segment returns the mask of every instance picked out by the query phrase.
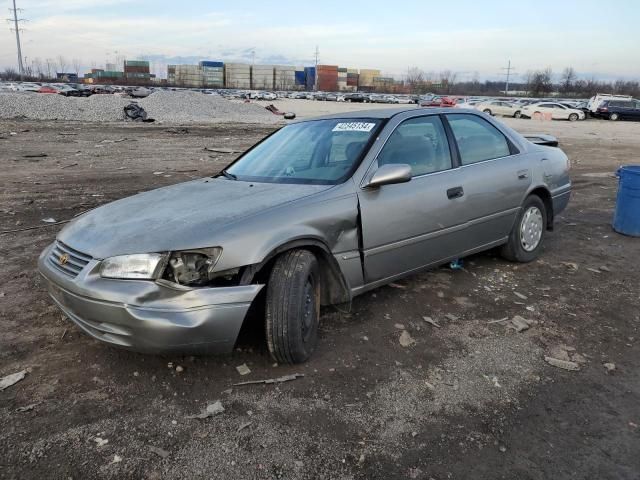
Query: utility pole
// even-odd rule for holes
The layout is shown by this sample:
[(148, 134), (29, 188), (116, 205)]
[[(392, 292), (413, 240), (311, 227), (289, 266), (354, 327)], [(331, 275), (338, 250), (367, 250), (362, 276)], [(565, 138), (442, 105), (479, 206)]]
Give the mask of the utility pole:
[(512, 61), (508, 60), (508, 67), (504, 68), (501, 69), (506, 71), (506, 73), (502, 73), (502, 75), (506, 75), (505, 91), (505, 95), (508, 95), (510, 77), (513, 69), (514, 71), (515, 69), (516, 68), (511, 66), (511, 62)]
[(319, 52), (319, 48), (316, 44), (315, 53), (315, 68), (314, 87), (314, 91), (318, 91), (318, 70)]
[[(20, 77), (20, 80), (23, 80), (24, 72), (24, 67), (23, 63), (21, 47), (20, 34), (19, 22), (24, 21), (23, 19), (18, 19), (18, 11), (23, 10), (16, 7), (16, 0), (13, 0), (13, 9), (9, 9), (13, 14), (13, 20), (14, 26), (13, 30), (15, 30), (17, 47), (18, 65)], [(8, 20), (11, 21), (11, 19)]]

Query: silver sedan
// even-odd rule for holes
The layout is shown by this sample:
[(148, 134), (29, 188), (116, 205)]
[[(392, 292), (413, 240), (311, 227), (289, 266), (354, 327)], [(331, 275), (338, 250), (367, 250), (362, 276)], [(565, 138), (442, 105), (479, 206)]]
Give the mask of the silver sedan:
[(468, 110), (399, 108), (348, 113), (290, 124), (262, 140), (216, 176), (160, 188), (116, 201), (86, 213), (66, 226), (40, 256), (39, 267), (54, 302), (79, 327), (94, 338), (121, 347), (147, 352), (231, 352), (250, 307), (265, 307), (264, 325), (269, 351), (279, 363), (295, 363), (307, 360), (317, 346), (320, 305), (346, 303), (357, 295), (413, 273), (497, 246), (509, 261), (528, 262), (539, 256), (546, 233), (552, 228), (555, 216), (565, 208), (570, 198), (569, 159), (560, 149), (536, 145), (484, 113)]

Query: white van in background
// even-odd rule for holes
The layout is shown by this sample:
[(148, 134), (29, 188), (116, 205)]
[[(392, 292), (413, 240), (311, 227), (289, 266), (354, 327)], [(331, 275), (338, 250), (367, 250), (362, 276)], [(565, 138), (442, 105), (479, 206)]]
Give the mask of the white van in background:
[(587, 106), (590, 112), (595, 113), (597, 109), (602, 102), (606, 100), (631, 100), (632, 98), (631, 96), (625, 95), (601, 94), (598, 93), (589, 100)]

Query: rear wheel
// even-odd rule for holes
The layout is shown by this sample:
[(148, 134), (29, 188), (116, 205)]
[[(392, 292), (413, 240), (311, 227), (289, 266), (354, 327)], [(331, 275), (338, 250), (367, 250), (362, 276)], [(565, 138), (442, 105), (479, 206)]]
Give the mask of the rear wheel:
[(521, 111), (516, 111), (514, 114), (514, 118), (521, 118), (522, 116), (522, 115)]
[(511, 232), (507, 243), (502, 248), (501, 255), (508, 260), (516, 262), (526, 263), (535, 260), (539, 255), (546, 231), (547, 219), (547, 214), (545, 205), (541, 198), (536, 195), (530, 195), (524, 202)]
[(484, 109), (483, 112), (491, 116), (492, 114), (491, 110), (489, 109)]
[(277, 259), (271, 273), (267, 288), (266, 311), (266, 335), (268, 347), (271, 355), (278, 363), (289, 364), (301, 363), (309, 359), (317, 345), (320, 310), (320, 273), (318, 261), (310, 251), (301, 249), (286, 252)]
[(568, 119), (572, 122), (577, 121), (579, 118), (578, 114), (574, 113), (573, 113), (569, 115)]
[(617, 121), (619, 118), (619, 114), (617, 113), (611, 113), (609, 116), (609, 120), (613, 121)]

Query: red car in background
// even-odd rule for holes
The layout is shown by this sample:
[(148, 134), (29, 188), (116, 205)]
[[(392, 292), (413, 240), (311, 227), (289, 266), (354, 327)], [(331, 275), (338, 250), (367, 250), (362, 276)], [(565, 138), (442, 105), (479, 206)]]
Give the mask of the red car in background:
[(36, 92), (40, 93), (53, 94), (58, 94), (59, 92), (59, 90), (53, 87), (49, 86), (43, 86)]
[(464, 103), (466, 101), (466, 97), (458, 96), (448, 96), (442, 98), (441, 107), (454, 107), (458, 104)]
[(420, 101), (420, 106), (425, 107), (453, 107), (457, 104), (463, 103), (466, 101), (466, 97), (458, 96), (435, 96), (429, 99), (424, 99)]

